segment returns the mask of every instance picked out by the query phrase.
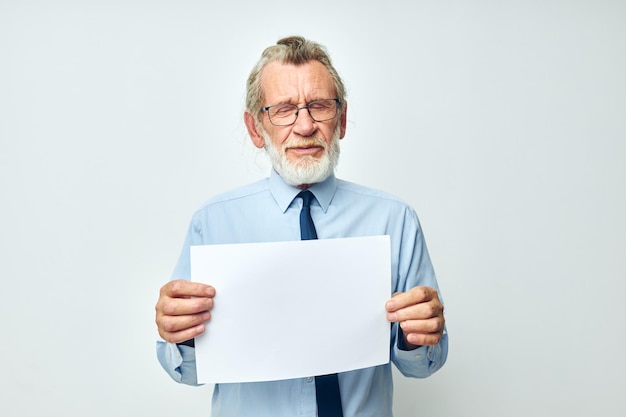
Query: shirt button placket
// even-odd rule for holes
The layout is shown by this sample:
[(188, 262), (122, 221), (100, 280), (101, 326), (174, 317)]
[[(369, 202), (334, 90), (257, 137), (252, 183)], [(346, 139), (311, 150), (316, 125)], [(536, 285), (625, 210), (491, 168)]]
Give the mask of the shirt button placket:
[(301, 388), (302, 390), (301, 402), (300, 407), (300, 416), (305, 417), (317, 417), (317, 410), (316, 395), (315, 390), (314, 377), (301, 378), (302, 384)]

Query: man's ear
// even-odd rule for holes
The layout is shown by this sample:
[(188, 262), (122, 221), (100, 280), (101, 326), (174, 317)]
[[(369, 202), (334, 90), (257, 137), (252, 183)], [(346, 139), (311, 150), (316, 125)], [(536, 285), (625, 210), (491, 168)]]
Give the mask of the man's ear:
[(347, 122), (347, 102), (345, 102), (343, 111), (340, 117), (340, 122), (341, 126), (340, 130), (340, 134), (339, 138), (342, 139), (345, 137)]
[(244, 122), (246, 126), (249, 135), (254, 145), (258, 148), (263, 148), (265, 144), (264, 136), (259, 132), (259, 126), (257, 126), (257, 122), (255, 117), (247, 109), (244, 113)]

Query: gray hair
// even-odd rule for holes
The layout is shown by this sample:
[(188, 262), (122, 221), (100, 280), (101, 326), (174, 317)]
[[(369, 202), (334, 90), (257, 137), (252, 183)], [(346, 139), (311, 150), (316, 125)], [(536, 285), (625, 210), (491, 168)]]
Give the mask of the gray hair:
[(346, 94), (345, 87), (341, 78), (336, 70), (333, 66), (329, 55), (324, 46), (299, 36), (291, 36), (279, 40), (276, 44), (269, 47), (264, 50), (260, 59), (252, 70), (247, 80), (246, 107), (255, 117), (258, 121), (264, 99), (261, 87), (261, 74), (266, 65), (271, 62), (278, 62), (285, 64), (301, 65), (314, 60), (318, 61), (324, 65), (329, 71), (335, 87), (336, 93), (336, 97), (341, 100), (340, 109), (344, 107)]

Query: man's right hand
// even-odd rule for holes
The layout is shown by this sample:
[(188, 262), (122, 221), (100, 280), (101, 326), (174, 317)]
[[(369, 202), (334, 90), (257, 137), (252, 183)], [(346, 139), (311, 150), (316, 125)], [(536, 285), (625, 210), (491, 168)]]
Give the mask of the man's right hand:
[(156, 313), (156, 322), (160, 336), (167, 342), (178, 343), (194, 338), (205, 331), (205, 324), (211, 317), (210, 311), (213, 306), (214, 288), (205, 284), (183, 280), (173, 280), (161, 287), (159, 298), (155, 307)]

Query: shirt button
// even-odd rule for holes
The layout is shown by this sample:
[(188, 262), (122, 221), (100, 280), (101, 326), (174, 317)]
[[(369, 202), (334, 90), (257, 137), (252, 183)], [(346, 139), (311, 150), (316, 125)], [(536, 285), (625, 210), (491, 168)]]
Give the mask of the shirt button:
[(307, 383), (311, 383), (313, 380), (313, 378), (311, 377), (307, 377), (306, 379)]

